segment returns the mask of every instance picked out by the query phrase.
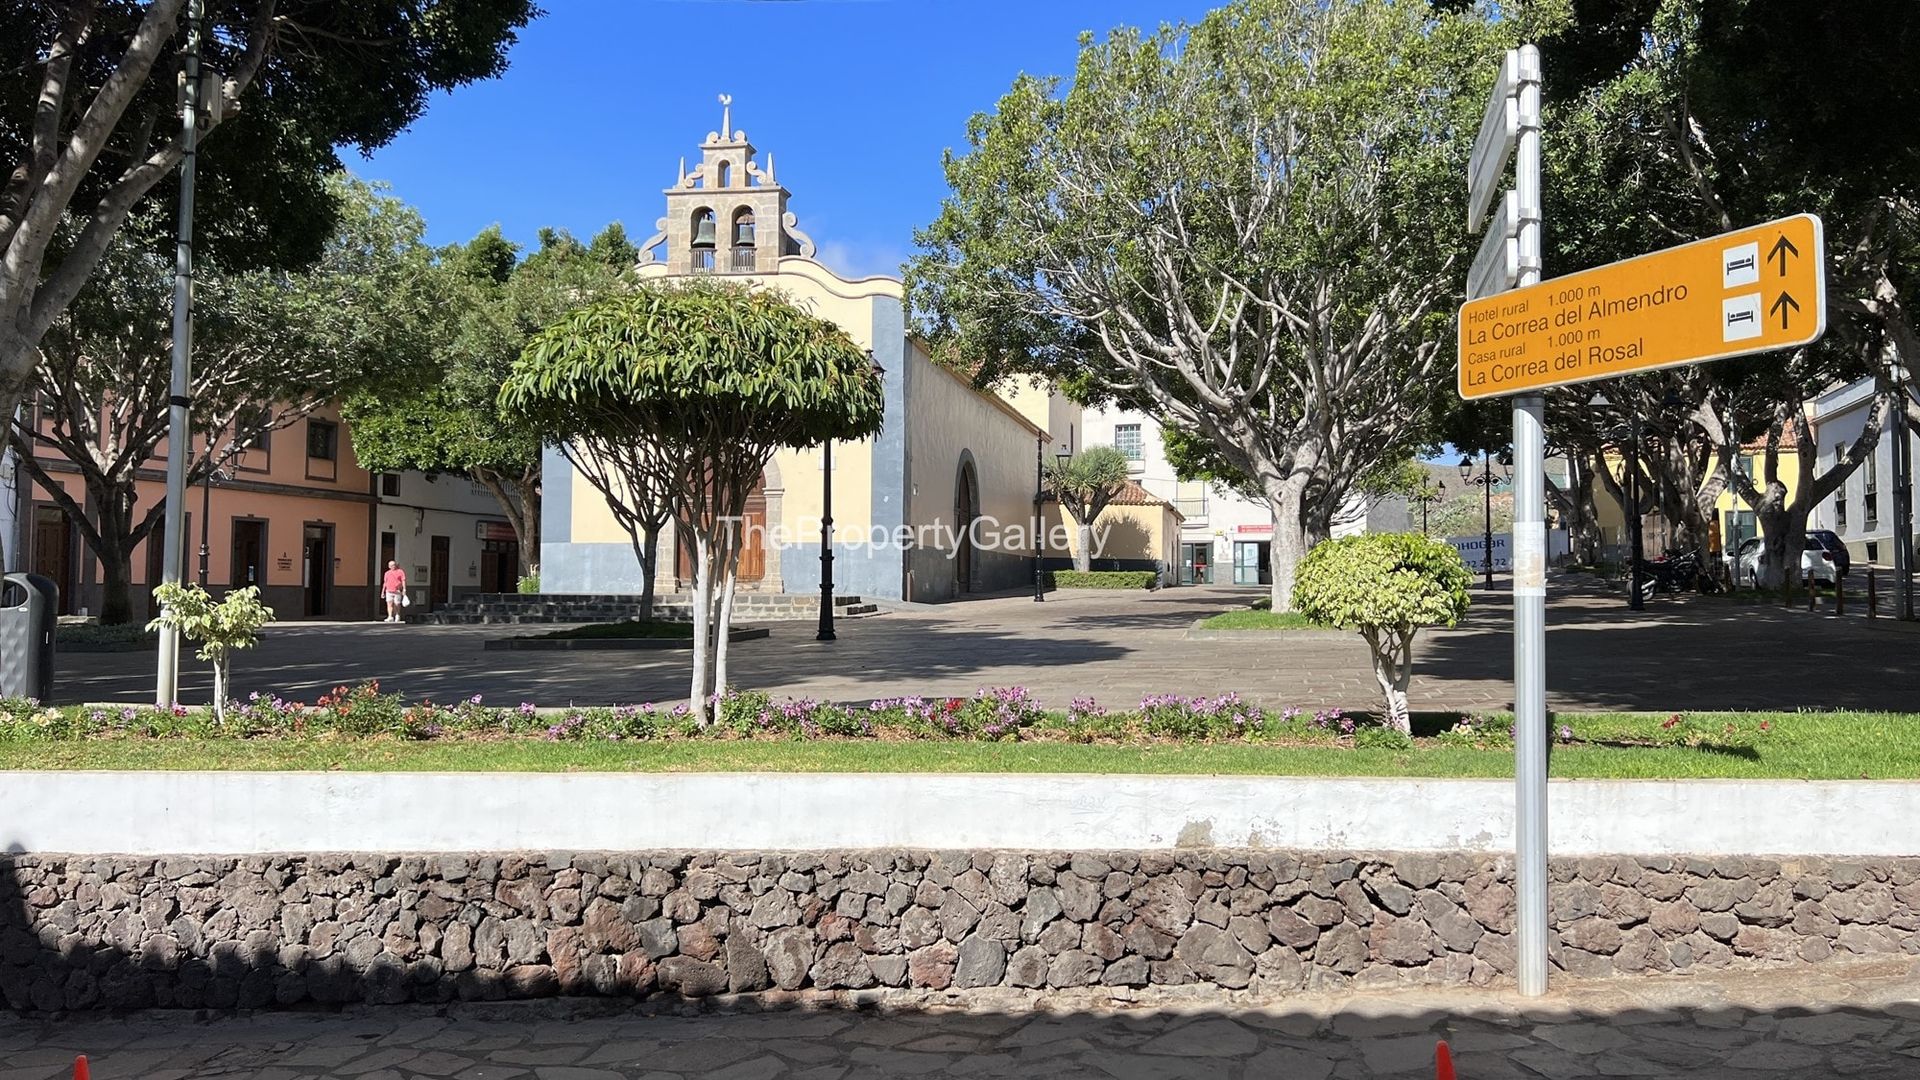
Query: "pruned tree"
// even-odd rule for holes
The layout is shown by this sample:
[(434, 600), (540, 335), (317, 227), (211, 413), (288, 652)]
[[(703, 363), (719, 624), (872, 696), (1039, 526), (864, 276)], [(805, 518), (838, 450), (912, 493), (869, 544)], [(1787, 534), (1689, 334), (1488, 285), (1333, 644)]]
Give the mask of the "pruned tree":
[(1419, 629), (1425, 626), (1454, 626), (1469, 608), (1471, 575), (1452, 545), (1417, 533), (1375, 533), (1322, 542), (1299, 564), (1296, 597), (1299, 612), (1320, 623), (1359, 632), (1368, 645), (1385, 705), (1384, 723), (1408, 735), (1411, 731), (1407, 692), (1412, 671), (1412, 646)]
[[(499, 74), (516, 31), (535, 14), (528, 0), (206, 0), (201, 67), (209, 91), (196, 127), (207, 141), (196, 161), (203, 199), (223, 209), (198, 223), (198, 252), (228, 268), (297, 266), (318, 259), (339, 213), (324, 179), (341, 168), (335, 148), (350, 144), (366, 151), (385, 144), (422, 113), (432, 93)], [(137, 237), (163, 251), (172, 221), (170, 189), (185, 147), (176, 88), (184, 70), (186, 0), (73, 1), (0, 6), (0, 316), (0, 416), (11, 416), (32, 382), (43, 343), (132, 219)], [(131, 218), (149, 196), (159, 196), (169, 212)]]
[(1055, 462), (1046, 468), (1047, 483), (1065, 512), (1071, 516), (1076, 524), (1078, 544), (1074, 553), (1075, 569), (1082, 572), (1090, 571), (1094, 538), (1094, 524), (1110, 503), (1125, 490), (1128, 482), (1128, 459), (1112, 446), (1087, 447), (1064, 462)]
[(502, 388), (500, 406), (563, 441), (589, 431), (606, 440), (645, 446), (637, 464), (660, 477), (671, 495), (676, 528), (694, 543), (695, 584), (693, 669), (689, 707), (699, 724), (710, 723), (712, 701), (727, 685), (728, 642), (740, 555), (749, 539), (741, 528), (748, 499), (777, 449), (869, 437), (879, 430), (885, 410), (880, 371), (842, 329), (801, 310), (773, 292), (698, 280), (680, 284), (648, 284), (577, 310), (534, 336)]
[[(423, 222), (413, 209), (372, 187), (340, 175), (328, 183), (343, 212), (318, 264), (298, 272), (205, 273), (197, 283), (196, 363), (192, 369), (194, 437), (187, 448), (189, 485), (199, 483), (263, 440), (365, 381), (398, 377), (421, 356), (426, 312), (431, 306)], [(10, 446), (45, 497), (61, 508), (102, 568), (101, 622), (115, 625), (132, 619), (130, 588), (133, 549), (159, 532), (165, 509), (164, 498), (139, 506), (138, 482), (169, 432), (172, 264), (123, 235), (108, 249), (99, 270), (45, 336), (33, 374), (36, 404), (8, 425)], [(79, 474), (83, 494), (71, 493), (41, 455), (55, 455)]]
[(1274, 511), (1273, 602), (1288, 607), (1295, 563), (1327, 530), (1358, 478), (1424, 444), (1450, 352), (1450, 313), (1464, 275), (1460, 175), (1500, 36), (1524, 29), (1525, 19), (1499, 23), (1380, 0), (1238, 0), (1195, 24), (1085, 38), (1072, 85), (1025, 76), (969, 129), (969, 152), (945, 161), (952, 194), (918, 240), (925, 250), (909, 266), (910, 297), (929, 334), (987, 376), (1017, 368), (1144, 408), (1201, 439), (1256, 487)]

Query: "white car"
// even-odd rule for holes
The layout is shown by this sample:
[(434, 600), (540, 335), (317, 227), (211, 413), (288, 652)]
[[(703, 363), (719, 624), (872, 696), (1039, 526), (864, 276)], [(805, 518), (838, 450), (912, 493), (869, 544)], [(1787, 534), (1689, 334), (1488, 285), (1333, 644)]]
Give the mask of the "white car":
[[(1755, 536), (1743, 542), (1737, 551), (1734, 568), (1736, 582), (1749, 588), (1758, 588), (1765, 554), (1765, 539)], [(1832, 586), (1839, 576), (1832, 553), (1810, 538), (1801, 556), (1802, 581), (1809, 578), (1818, 583)]]

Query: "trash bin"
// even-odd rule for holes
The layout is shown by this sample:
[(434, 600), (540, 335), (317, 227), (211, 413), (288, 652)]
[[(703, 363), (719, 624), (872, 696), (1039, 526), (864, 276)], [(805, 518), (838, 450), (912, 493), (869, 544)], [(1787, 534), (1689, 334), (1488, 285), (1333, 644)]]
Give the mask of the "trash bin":
[(0, 588), (0, 698), (33, 698), (43, 702), (51, 700), (58, 603), (58, 586), (50, 579), (41, 575), (26, 573), (5, 574), (4, 586)]

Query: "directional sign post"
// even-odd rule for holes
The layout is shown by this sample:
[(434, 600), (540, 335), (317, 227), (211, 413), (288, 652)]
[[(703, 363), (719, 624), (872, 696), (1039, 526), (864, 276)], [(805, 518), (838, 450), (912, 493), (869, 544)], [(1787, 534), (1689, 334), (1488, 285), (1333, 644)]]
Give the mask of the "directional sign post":
[[(1512, 537), (1514, 620), (1515, 793), (1516, 977), (1522, 996), (1541, 996), (1547, 989), (1548, 879), (1545, 680), (1545, 563), (1544, 396), (1522, 392), (1513, 399), (1514, 507)], [(1506, 298), (1512, 286), (1533, 287), (1541, 277), (1541, 64), (1537, 48), (1529, 44), (1506, 53), (1470, 160), (1468, 228), (1475, 232), (1493, 205), (1509, 159), (1514, 163), (1514, 187), (1502, 196), (1469, 275), (1468, 296)]]
[(1458, 382), (1464, 399), (1491, 397), (1803, 345), (1820, 338), (1826, 326), (1823, 229), (1818, 216), (1799, 215), (1468, 302), (1460, 309)]

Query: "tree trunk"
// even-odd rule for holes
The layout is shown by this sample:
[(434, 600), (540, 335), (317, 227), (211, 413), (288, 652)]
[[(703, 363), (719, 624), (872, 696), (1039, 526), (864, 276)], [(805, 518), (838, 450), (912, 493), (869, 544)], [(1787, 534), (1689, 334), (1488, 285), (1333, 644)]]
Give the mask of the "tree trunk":
[(133, 621), (130, 576), (131, 558), (130, 549), (108, 551), (104, 543), (100, 553), (102, 597), (99, 621), (101, 625), (122, 625)]
[(228, 675), (229, 655), (224, 651), (216, 652), (212, 661), (213, 681), (213, 706), (216, 724), (225, 726), (226, 704), (229, 694), (228, 687)]
[(1385, 706), (1384, 723), (1405, 734), (1411, 735), (1410, 716), (1407, 693), (1411, 671), (1411, 646), (1415, 631), (1411, 626), (1389, 630), (1370, 628), (1362, 631), (1371, 653), (1376, 679), (1383, 692)]
[(1290, 611), (1295, 571), (1300, 561), (1317, 541), (1324, 538), (1324, 527), (1316, 528), (1307, 520), (1302, 503), (1303, 487), (1294, 483), (1281, 483), (1277, 492), (1270, 490), (1268, 501), (1273, 513), (1274, 521), (1270, 547), (1271, 600), (1272, 611)]
[[(713, 577), (712, 541), (708, 536), (696, 535), (695, 592), (692, 605), (693, 639), (692, 677), (689, 704), (690, 711), (698, 727), (705, 728), (710, 721), (706, 705), (708, 694), (711, 652), (709, 647)], [(693, 531), (682, 522), (682, 529), (690, 535)]]
[(712, 694), (716, 696), (725, 692), (728, 685), (728, 664), (731, 622), (738, 579), (737, 572), (737, 559), (730, 559), (728, 568), (722, 576), (722, 586), (718, 600), (719, 608), (714, 646), (716, 659)]
[(1091, 556), (1094, 537), (1093, 529), (1090, 522), (1079, 522), (1077, 526), (1077, 547), (1074, 558), (1075, 571), (1088, 572), (1091, 568)]
[(643, 526), (641, 565), (643, 577), (640, 599), (640, 620), (647, 621), (652, 620), (656, 588), (655, 582), (659, 549), (660, 524)]
[(519, 572), (522, 577), (530, 575), (538, 559), (540, 539), (539, 490), (537, 475), (509, 478), (490, 469), (474, 469), (472, 475), (493, 497), (515, 532), (519, 555)]

